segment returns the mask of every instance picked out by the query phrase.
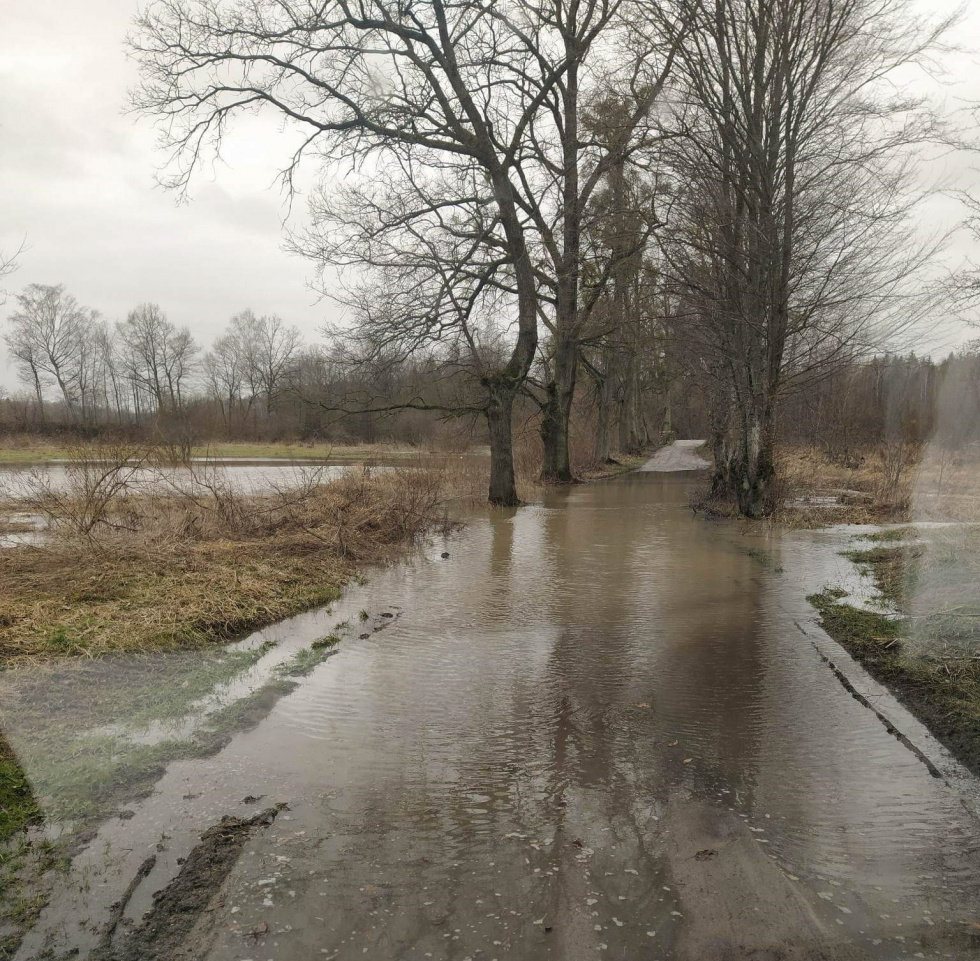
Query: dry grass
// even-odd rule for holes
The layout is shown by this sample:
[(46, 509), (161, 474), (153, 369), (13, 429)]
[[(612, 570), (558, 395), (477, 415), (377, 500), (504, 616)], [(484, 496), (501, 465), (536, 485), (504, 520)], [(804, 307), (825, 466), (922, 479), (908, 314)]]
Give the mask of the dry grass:
[(877, 523), (908, 520), (910, 513), (916, 466), (920, 456), (916, 449), (906, 446), (899, 449), (881, 448), (867, 452), (848, 465), (833, 461), (820, 449), (804, 447), (783, 447), (777, 454), (777, 474), (781, 488), (780, 505), (776, 513), (777, 519), (790, 526), (809, 527), (837, 524)]
[(954, 452), (937, 445), (928, 445), (918, 468), (912, 490), (912, 507), (914, 516), (918, 519), (970, 522), (980, 521), (980, 450), (972, 446)]
[[(817, 526), (830, 523), (866, 523), (903, 522), (910, 519), (969, 522), (980, 521), (980, 451), (972, 447), (952, 452), (937, 445), (927, 445), (924, 449), (908, 446), (900, 448), (880, 448), (866, 452), (849, 466), (830, 460), (822, 451), (811, 448), (787, 448), (780, 451), (778, 462), (780, 481), (785, 490), (778, 519), (796, 526)], [(824, 503), (832, 498), (837, 503)]]
[[(172, 451), (121, 443), (81, 446), (66, 451), (67, 490), (54, 489), (40, 473), (28, 497), (6, 505), (8, 512), (27, 512), (45, 519), (42, 543), (0, 550), (0, 665), (69, 655), (93, 657), (112, 651), (142, 651), (223, 641), (336, 598), (341, 588), (360, 566), (384, 560), (456, 511), (486, 502), (489, 460), (467, 451), (407, 456), (398, 469), (358, 468), (329, 484), (315, 467), (304, 472), (301, 483), (260, 496), (244, 494), (230, 485), (218, 463), (191, 464), (180, 487), (164, 467), (172, 462)], [(540, 494), (541, 447), (536, 430), (517, 431), (515, 461), (519, 493), (527, 500)], [(590, 465), (584, 442), (572, 445), (576, 471), (589, 479), (635, 467), (639, 457), (611, 465)], [(147, 483), (146, 474), (159, 468), (159, 483)]]
[(140, 651), (224, 640), (337, 598), (341, 587), (361, 565), (382, 561), (439, 521), (445, 478), (436, 471), (413, 469), (384, 472), (358, 470), (332, 483), (309, 482), (298, 489), (248, 497), (222, 485), (214, 475), (191, 493), (131, 494), (119, 489), (100, 510), (99, 522), (90, 525), (92, 510), (79, 502), (84, 492), (34, 504), (48, 513), (50, 527), (43, 546), (0, 550), (0, 663), (68, 655), (96, 656), (109, 651)]

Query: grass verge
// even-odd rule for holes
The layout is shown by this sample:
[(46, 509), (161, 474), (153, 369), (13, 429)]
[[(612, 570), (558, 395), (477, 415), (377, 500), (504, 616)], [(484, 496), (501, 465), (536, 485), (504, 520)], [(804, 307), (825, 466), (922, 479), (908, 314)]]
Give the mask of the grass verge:
[(980, 582), (980, 535), (973, 529), (955, 528), (930, 532), (930, 539), (894, 546), (894, 535), (884, 533), (873, 548), (847, 552), (849, 557), (872, 576), (883, 601), (898, 611), (897, 616), (848, 604), (843, 591), (829, 589), (809, 597), (825, 630), (877, 679), (892, 689), (902, 703), (971, 771), (980, 776), (980, 607), (977, 587)]

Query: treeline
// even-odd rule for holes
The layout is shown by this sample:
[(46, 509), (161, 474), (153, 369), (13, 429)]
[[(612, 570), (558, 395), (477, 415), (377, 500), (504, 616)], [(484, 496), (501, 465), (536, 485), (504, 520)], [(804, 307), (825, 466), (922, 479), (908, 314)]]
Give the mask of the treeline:
[(821, 380), (787, 396), (779, 432), (784, 441), (820, 448), (833, 462), (856, 467), (872, 449), (906, 445), (916, 451), (928, 442), (952, 452), (980, 447), (980, 352), (970, 347), (939, 362), (910, 355), (902, 357), (877, 357), (868, 361), (838, 366)]
[[(79, 304), (63, 287), (31, 285), (13, 300), (4, 335), (25, 390), (0, 399), (0, 431), (90, 436), (119, 433), (205, 441), (302, 441), (458, 446), (487, 443), (487, 433), (470, 373), (442, 356), (421, 355), (393, 363), (356, 356), (343, 336), (307, 344), (298, 329), (275, 315), (257, 316), (248, 309), (237, 314), (209, 347), (197, 342), (186, 328), (176, 328), (157, 305), (142, 304), (114, 325)], [(678, 436), (718, 439), (710, 380), (705, 374), (704, 353), (687, 324), (657, 308), (671, 301), (648, 271), (635, 274), (621, 324), (608, 322), (609, 302), (596, 304), (599, 336), (584, 348), (579, 372), (586, 382), (577, 395), (570, 421), (580, 459), (599, 463)], [(938, 361), (913, 355), (841, 359), (821, 375), (785, 393), (776, 434), (781, 442), (816, 447), (839, 464), (858, 466), (869, 450), (898, 443), (917, 448), (930, 441), (958, 451), (980, 443), (980, 353), (970, 348)], [(542, 410), (533, 383), (517, 398), (517, 421), (536, 429)]]
[(31, 284), (15, 298), (15, 308), (8, 317), (4, 339), (21, 382), (31, 390), (32, 407), (23, 411), (24, 426), (43, 429), (49, 422), (83, 431), (106, 425), (139, 426), (164, 419), (180, 419), (201, 396), (202, 389), (214, 400), (228, 429), (257, 405), (269, 415), (301, 359), (302, 339), (298, 331), (275, 316), (256, 317), (250, 310), (233, 317), (227, 331), (205, 353), (186, 327), (177, 327), (156, 304), (142, 304), (131, 310), (124, 320), (111, 325), (97, 312), (80, 304), (64, 287)]
[[(250, 309), (238, 313), (209, 347), (198, 342), (186, 327), (176, 327), (157, 304), (141, 304), (116, 324), (104, 320), (98, 312), (80, 304), (64, 287), (33, 284), (13, 298), (3, 335), (23, 390), (0, 400), (0, 429), (9, 432), (87, 436), (120, 433), (192, 438), (196, 443), (212, 440), (291, 440), (345, 443), (486, 443), (487, 437), (469, 373), (443, 356), (421, 355), (393, 364), (357, 354), (343, 334), (308, 344), (298, 329), (275, 315), (256, 316)], [(614, 357), (609, 350), (592, 372), (597, 387), (583, 395), (577, 415), (583, 430), (591, 433), (601, 421), (603, 458), (616, 450), (639, 449), (651, 441), (650, 423), (662, 423), (662, 413), (650, 414), (657, 404), (657, 371), (630, 345), (619, 345)], [(527, 422), (535, 419), (536, 404), (527, 393), (518, 402), (519, 413)]]

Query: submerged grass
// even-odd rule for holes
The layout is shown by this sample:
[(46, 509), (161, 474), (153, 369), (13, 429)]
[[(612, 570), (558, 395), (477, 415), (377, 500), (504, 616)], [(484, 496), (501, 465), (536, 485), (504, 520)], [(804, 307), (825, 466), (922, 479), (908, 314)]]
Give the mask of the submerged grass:
[[(41, 811), (24, 771), (6, 740), (0, 735), (0, 851), (16, 832), (21, 830), (27, 825), (38, 822), (41, 818)], [(0, 853), (0, 867), (3, 863), (3, 857)]]
[(883, 601), (897, 612), (895, 616), (846, 604), (841, 590), (827, 590), (809, 597), (828, 633), (851, 653), (874, 677), (891, 687), (906, 706), (928, 726), (934, 735), (974, 773), (980, 774), (980, 549), (980, 534), (974, 527), (930, 530), (928, 540), (904, 530), (901, 536), (884, 531), (874, 548), (850, 551), (846, 554), (872, 576)]
[[(0, 840), (0, 961), (12, 958), (24, 933), (33, 924), (50, 895), (53, 869), (68, 870), (71, 855), (93, 835), (99, 823), (114, 813), (127, 814), (121, 808), (150, 794), (169, 763), (177, 760), (208, 757), (219, 752), (237, 733), (259, 724), (280, 698), (294, 689), (297, 682), (275, 676), (253, 692), (209, 714), (189, 737), (161, 739), (153, 743), (139, 743), (124, 735), (94, 731), (80, 726), (71, 718), (57, 718), (29, 740), (30, 757), (20, 759), (31, 772), (30, 787), (18, 760), (10, 758), (17, 791), (0, 794), (0, 804), (11, 814), (4, 824), (5, 834)], [(41, 819), (42, 806), (45, 818), (69, 830), (55, 843), (24, 830)], [(20, 808), (7, 808), (12, 797), (20, 797)]]

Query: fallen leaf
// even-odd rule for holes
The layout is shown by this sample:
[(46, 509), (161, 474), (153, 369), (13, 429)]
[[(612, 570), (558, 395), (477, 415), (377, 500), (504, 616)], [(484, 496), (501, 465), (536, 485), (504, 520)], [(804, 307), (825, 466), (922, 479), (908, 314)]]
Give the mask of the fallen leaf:
[(638, 702), (634, 704), (634, 708), (643, 709), (650, 709), (650, 704), (643, 702)]
[(683, 760), (683, 764), (688, 764), (692, 762), (694, 758), (687, 758)]
[(679, 742), (676, 740), (671, 742), (670, 742), (669, 746), (677, 746)]

